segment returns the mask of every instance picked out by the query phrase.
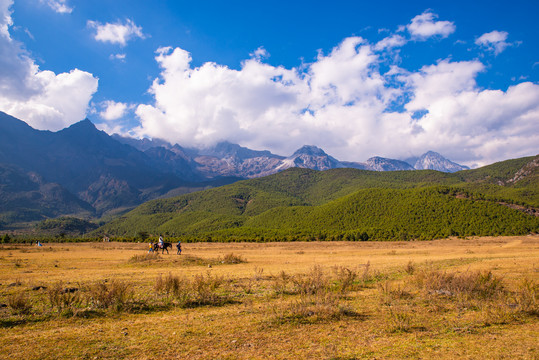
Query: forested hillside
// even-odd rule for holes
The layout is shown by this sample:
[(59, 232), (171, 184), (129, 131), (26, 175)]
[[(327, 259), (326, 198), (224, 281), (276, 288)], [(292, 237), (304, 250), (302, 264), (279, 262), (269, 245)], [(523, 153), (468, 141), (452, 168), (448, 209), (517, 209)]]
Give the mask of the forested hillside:
[(97, 233), (131, 237), (140, 232), (161, 233), (193, 240), (198, 239), (219, 241), (252, 240), (342, 239), (359, 240), (429, 239), (452, 236), (497, 235), (512, 235), (539, 232), (539, 218), (533, 214), (539, 205), (538, 156), (497, 163), (487, 167), (450, 174), (430, 170), (420, 171), (379, 172), (351, 169), (337, 169), (322, 171), (294, 168), (263, 178), (241, 181), (234, 184), (168, 199), (147, 202), (124, 216), (98, 229)]

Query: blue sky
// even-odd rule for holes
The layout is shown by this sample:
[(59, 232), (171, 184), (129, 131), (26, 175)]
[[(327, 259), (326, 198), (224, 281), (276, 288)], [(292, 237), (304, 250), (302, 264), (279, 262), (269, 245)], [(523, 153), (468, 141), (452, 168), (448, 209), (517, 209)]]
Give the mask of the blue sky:
[(539, 28), (536, 24), (539, 8), (537, 1), (456, 1), (450, 2), (404, 1), (274, 1), (270, 3), (246, 1), (150, 1), (0, 0), (0, 109), (29, 123), (33, 127), (55, 131), (88, 117), (102, 130), (140, 137), (158, 137), (183, 146), (205, 147), (226, 140), (255, 149), (265, 149), (286, 156), (304, 144), (315, 144), (340, 160), (363, 161), (375, 155), (402, 159), (433, 150), (465, 165), (478, 166), (505, 159), (539, 153)]

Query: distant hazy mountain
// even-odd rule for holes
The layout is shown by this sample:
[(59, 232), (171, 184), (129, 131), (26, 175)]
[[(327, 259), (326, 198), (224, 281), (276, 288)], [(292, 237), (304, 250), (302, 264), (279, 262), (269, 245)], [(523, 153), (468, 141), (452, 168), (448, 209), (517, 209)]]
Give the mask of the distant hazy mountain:
[(277, 172), (277, 166), (284, 157), (275, 155), (268, 151), (256, 151), (227, 142), (221, 142), (214, 147), (200, 150), (194, 157), (194, 161), (196, 164), (196, 170), (207, 177), (226, 176), (233, 176), (246, 178), (250, 178), (264, 176)]
[(0, 164), (0, 228), (5, 224), (30, 221), (36, 221), (51, 217), (70, 214), (75, 214), (89, 216), (95, 215), (92, 206), (77, 197), (60, 185), (55, 183), (47, 183), (38, 175), (34, 173), (28, 173), (14, 166), (5, 164)]
[(433, 151), (429, 151), (417, 159), (417, 160), (414, 164), (414, 168), (418, 170), (428, 169), (440, 171), (445, 172), (451, 172), (449, 173), (470, 169), (466, 166), (460, 165), (453, 162), (445, 158), (439, 154)]
[[(124, 138), (114, 135), (115, 138), (124, 143), (130, 144), (143, 151), (155, 160), (165, 162), (167, 167), (176, 174), (188, 179), (197, 180), (212, 178), (219, 176), (233, 176), (247, 178), (252, 178), (270, 175), (291, 167), (308, 168), (315, 170), (325, 170), (339, 168), (352, 168), (364, 170), (381, 171), (419, 170), (428, 169), (446, 172), (453, 172), (468, 169), (468, 167), (457, 164), (434, 152), (430, 151), (417, 158), (412, 158), (405, 161), (374, 156), (363, 163), (359, 162), (340, 161), (324, 152), (321, 148), (311, 145), (305, 145), (288, 157), (276, 155), (268, 151), (256, 151), (227, 142), (222, 142), (213, 147), (205, 149), (185, 149), (158, 139), (154, 140), (145, 139), (139, 140)], [(175, 146), (179, 150), (172, 150)]]
[(58, 132), (39, 131), (32, 128), (22, 121), (0, 112), (0, 163), (16, 166), (26, 172), (36, 173), (44, 183), (57, 183), (100, 213), (120, 207), (134, 206), (144, 201), (158, 196), (186, 183), (176, 176), (160, 170), (153, 163), (152, 159), (140, 151), (130, 146), (119, 143), (104, 132), (97, 130), (89, 120), (84, 120)]
[(321, 149), (315, 146), (309, 145), (305, 145), (299, 149), (291, 156), (281, 161), (281, 163), (276, 170), (282, 170), (293, 167), (306, 168), (317, 170), (325, 170), (345, 167), (338, 160), (328, 155)]
[(410, 170), (415, 170), (412, 166), (406, 162), (398, 160), (390, 159), (379, 157), (373, 157), (368, 159), (366, 163), (367, 169), (377, 171), (389, 171)]
[[(16, 209), (13, 218), (38, 219), (44, 217), (80, 213), (100, 215), (107, 212), (130, 208), (150, 199), (188, 192), (230, 183), (241, 179), (262, 177), (293, 167), (323, 170), (348, 167), (357, 169), (381, 171), (414, 170), (411, 165), (403, 161), (376, 157), (371, 158), (364, 163), (356, 162), (341, 162), (314, 145), (305, 145), (288, 157), (273, 154), (269, 151), (252, 150), (230, 142), (222, 142), (213, 147), (204, 149), (190, 149), (158, 139), (132, 139), (115, 135), (111, 136), (99, 130), (87, 119), (57, 132), (35, 130), (24, 122), (0, 111), (0, 165), (4, 166), (3, 174), (0, 178), (1, 199), (5, 200), (0, 216), (10, 209)], [(417, 169), (433, 169), (446, 172), (452, 172), (467, 168), (452, 162), (433, 152), (429, 152), (416, 159), (415, 165)], [(13, 188), (15, 174), (20, 180), (21, 188)], [(33, 216), (18, 216), (16, 211)], [(14, 205), (17, 201), (25, 206)], [(48, 199), (49, 204), (39, 199)]]

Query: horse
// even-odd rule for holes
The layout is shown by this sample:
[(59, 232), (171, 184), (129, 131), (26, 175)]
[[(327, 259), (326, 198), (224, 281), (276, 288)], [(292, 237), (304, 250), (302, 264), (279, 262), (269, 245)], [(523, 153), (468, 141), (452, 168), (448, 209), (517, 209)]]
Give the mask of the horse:
[[(172, 243), (168, 242), (164, 242), (163, 245), (162, 249), (161, 247), (162, 253), (163, 255), (165, 250), (166, 250), (168, 255), (169, 253), (168, 248), (172, 249)], [(159, 244), (160, 243), (155, 243), (154, 246), (154, 252), (156, 252), (160, 249)]]

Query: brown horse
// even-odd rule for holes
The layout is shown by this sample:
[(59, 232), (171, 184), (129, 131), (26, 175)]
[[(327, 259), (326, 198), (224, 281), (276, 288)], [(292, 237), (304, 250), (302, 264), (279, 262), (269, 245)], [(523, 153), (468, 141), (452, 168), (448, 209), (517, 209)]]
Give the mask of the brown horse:
[[(162, 250), (162, 254), (164, 254), (165, 249), (166, 250), (168, 255), (169, 253), (168, 248), (172, 249), (172, 244), (169, 242), (165, 242), (164, 241), (163, 246), (161, 249)], [(160, 249), (159, 245), (159, 243), (155, 243), (154, 246), (154, 252), (156, 252)]]

